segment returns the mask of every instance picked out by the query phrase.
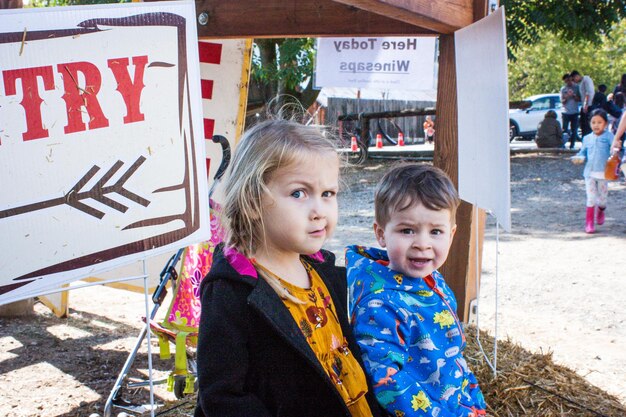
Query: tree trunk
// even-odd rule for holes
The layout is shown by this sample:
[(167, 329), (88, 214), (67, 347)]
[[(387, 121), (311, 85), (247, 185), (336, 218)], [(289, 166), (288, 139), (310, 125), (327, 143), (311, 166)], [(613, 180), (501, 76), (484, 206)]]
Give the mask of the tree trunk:
[[(266, 79), (272, 79), (272, 74), (276, 72), (276, 64), (277, 58), (276, 51), (277, 45), (275, 39), (260, 39), (255, 41), (259, 50), (261, 65), (266, 75)], [(266, 103), (274, 97), (275, 97), (277, 92), (276, 85), (272, 82), (263, 82), (262, 80), (258, 80), (257, 82), (262, 91)]]

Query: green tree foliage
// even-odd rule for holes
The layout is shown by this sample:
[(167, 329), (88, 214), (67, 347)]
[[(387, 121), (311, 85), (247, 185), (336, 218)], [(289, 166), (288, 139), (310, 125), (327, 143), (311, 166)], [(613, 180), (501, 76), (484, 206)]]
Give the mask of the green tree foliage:
[(613, 26), (608, 34), (600, 36), (595, 43), (589, 40), (580, 40), (570, 41), (557, 34), (546, 31), (539, 32), (540, 40), (532, 45), (518, 47), (516, 54), (516, 60), (509, 61), (509, 76), (510, 100), (519, 100), (534, 94), (558, 92), (562, 84), (562, 75), (575, 69), (593, 79), (596, 87), (600, 84), (607, 84), (609, 93), (620, 80), (622, 74), (626, 72), (626, 19), (617, 24)]
[[(261, 103), (266, 110), (274, 114), (288, 107), (298, 114), (298, 109), (307, 108), (317, 98), (317, 92), (312, 89), (311, 79), (313, 72), (315, 50), (314, 45), (316, 41), (312, 38), (256, 39), (254, 44), (255, 50), (253, 55), (252, 66), (251, 87), (252, 91), (251, 98)], [(288, 105), (295, 104), (295, 108)]]
[(516, 56), (516, 50), (521, 46), (535, 43), (547, 33), (552, 33), (563, 39), (574, 41), (587, 40), (598, 43), (603, 36), (611, 32), (614, 24), (626, 17), (626, 0), (501, 0), (500, 4), (505, 6), (508, 44), (510, 53)]

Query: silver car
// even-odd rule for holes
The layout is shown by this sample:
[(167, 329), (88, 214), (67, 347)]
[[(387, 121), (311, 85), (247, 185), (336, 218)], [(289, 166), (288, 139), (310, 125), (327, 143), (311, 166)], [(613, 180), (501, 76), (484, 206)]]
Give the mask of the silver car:
[(557, 114), (560, 122), (560, 114), (562, 110), (562, 105), (560, 101), (560, 94), (556, 94), (543, 94), (531, 96), (524, 100), (530, 102), (530, 107), (523, 109), (509, 109), (510, 126), (509, 135), (509, 140), (511, 141), (516, 138), (520, 137), (527, 140), (532, 140), (536, 133), (539, 122), (543, 120), (546, 112), (553, 109)]

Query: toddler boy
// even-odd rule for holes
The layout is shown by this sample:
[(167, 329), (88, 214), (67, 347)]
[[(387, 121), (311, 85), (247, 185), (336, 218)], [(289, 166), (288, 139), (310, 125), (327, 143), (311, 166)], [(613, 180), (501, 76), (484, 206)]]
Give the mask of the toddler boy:
[(426, 416), (443, 417), (476, 416), (485, 414), (485, 402), (475, 377), (468, 367), (462, 353), (466, 344), (461, 324), (456, 314), (457, 303), (452, 292), (437, 269), (445, 262), (456, 230), (455, 214), (460, 201), (452, 183), (442, 170), (426, 165), (402, 165), (394, 168), (384, 175), (375, 192), (375, 217), (374, 230), (377, 241), (385, 250), (355, 246), (347, 247), (346, 260), (350, 300), (351, 324), (362, 352), (366, 371), (379, 403), (393, 416)]

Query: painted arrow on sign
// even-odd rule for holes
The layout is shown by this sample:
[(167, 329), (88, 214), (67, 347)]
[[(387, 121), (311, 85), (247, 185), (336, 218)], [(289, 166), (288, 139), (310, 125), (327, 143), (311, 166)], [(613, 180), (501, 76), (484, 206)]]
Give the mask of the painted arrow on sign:
[(36, 211), (65, 204), (99, 219), (103, 218), (105, 213), (90, 206), (81, 201), (91, 198), (113, 209), (123, 213), (127, 211), (128, 207), (108, 197), (107, 195), (116, 194), (123, 196), (127, 199), (146, 207), (150, 204), (150, 201), (124, 188), (125, 183), (137, 170), (146, 159), (144, 156), (140, 156), (114, 184), (106, 186), (106, 184), (124, 164), (123, 162), (118, 160), (88, 191), (81, 191), (84, 186), (96, 175), (101, 168), (95, 165), (62, 197), (57, 198), (0, 211), (0, 219)]

